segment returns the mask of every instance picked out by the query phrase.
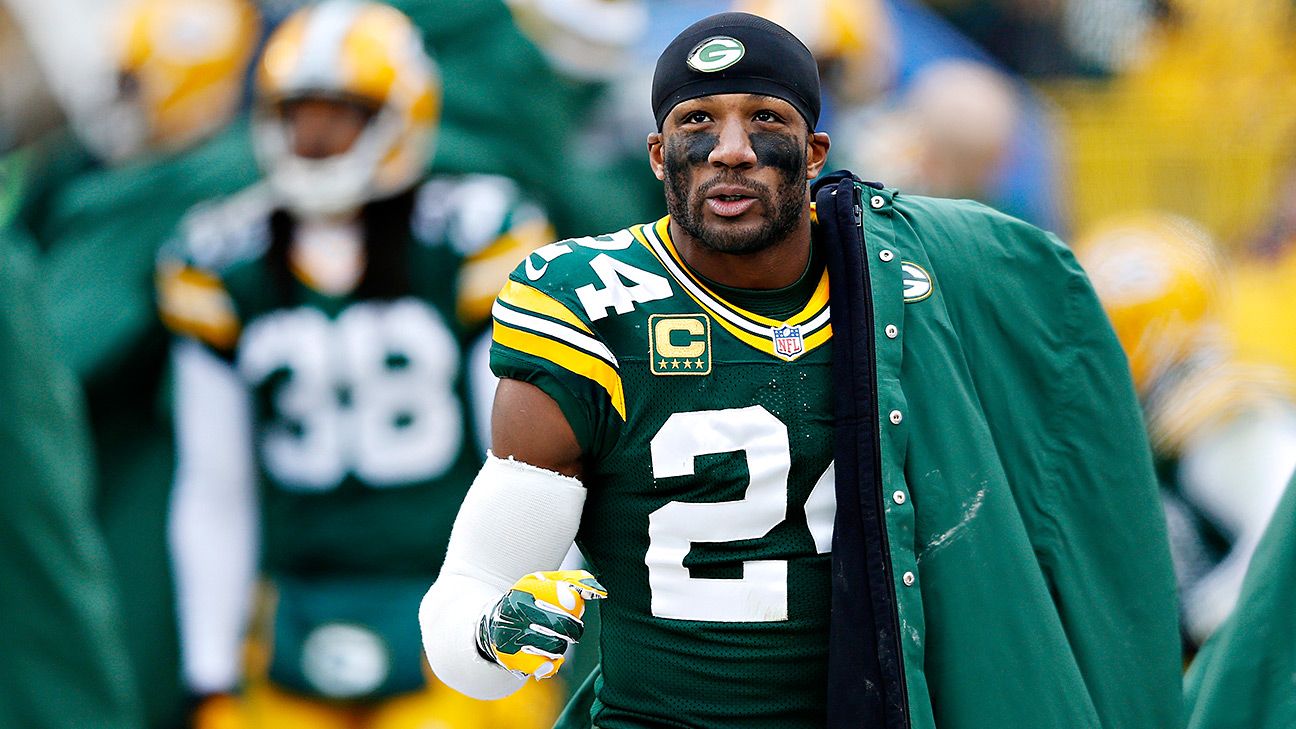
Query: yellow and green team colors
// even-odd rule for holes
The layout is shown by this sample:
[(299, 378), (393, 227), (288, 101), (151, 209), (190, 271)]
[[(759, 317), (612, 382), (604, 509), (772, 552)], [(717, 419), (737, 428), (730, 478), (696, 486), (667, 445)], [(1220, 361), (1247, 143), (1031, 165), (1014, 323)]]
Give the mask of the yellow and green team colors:
[[(868, 284), (869, 323), (830, 321), (823, 268), (812, 263), (789, 290), (733, 291), (690, 270), (671, 239), (670, 220), (544, 246), (521, 262), (495, 308), (494, 373), (539, 387), (560, 406), (584, 451), (585, 500), (576, 542), (612, 598), (600, 606), (601, 674), (560, 726), (618, 729), (682, 725), (721, 729), (811, 729), (825, 726), (836, 500), (835, 401), (832, 350), (867, 335), (873, 348), (865, 389), (877, 412), (868, 440), (880, 473), (866, 492), (883, 517), (879, 535), (893, 578), (873, 589), (893, 591), (899, 633), (874, 634), (894, 647), (912, 729), (995, 729), (1005, 727), (1179, 727), (1179, 651), (1171, 564), (1146, 439), (1123, 354), (1081, 269), (1064, 245), (1044, 232), (975, 204), (904, 195), (859, 184), (854, 189)], [(837, 244), (824, 225), (812, 229), (813, 258)]]
[(478, 648), (483, 657), (497, 663), (519, 677), (534, 677), (539, 680), (553, 676), (564, 662), (564, 653), (569, 646), (579, 640), (584, 630), (585, 601), (606, 598), (608, 593), (589, 572), (582, 570), (534, 572), (519, 580), (501, 599), (490, 613), (482, 618), (479, 631)]

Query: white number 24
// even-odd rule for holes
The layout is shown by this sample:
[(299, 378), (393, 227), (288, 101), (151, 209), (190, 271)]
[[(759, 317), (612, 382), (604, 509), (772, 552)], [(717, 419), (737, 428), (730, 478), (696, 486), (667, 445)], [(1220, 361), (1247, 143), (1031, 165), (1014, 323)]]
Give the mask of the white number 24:
[[(761, 405), (746, 408), (675, 413), (649, 442), (654, 478), (693, 476), (696, 457), (738, 451), (744, 452), (751, 480), (742, 500), (710, 503), (670, 502), (649, 515), (649, 546), (645, 559), (649, 573), (653, 616), (684, 620), (734, 622), (770, 622), (788, 619), (788, 566), (785, 560), (752, 560), (744, 562), (741, 579), (693, 578), (683, 563), (695, 542), (715, 543), (762, 538), (787, 518), (791, 457), (787, 426)], [(805, 504), (807, 522), (818, 554), (830, 551), (835, 507), (834, 469), (831, 464), (816, 483)]]

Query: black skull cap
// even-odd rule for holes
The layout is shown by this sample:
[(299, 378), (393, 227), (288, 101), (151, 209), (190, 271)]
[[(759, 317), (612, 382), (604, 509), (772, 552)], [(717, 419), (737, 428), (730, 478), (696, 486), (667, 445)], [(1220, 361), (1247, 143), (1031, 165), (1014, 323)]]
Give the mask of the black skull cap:
[(652, 103), (658, 131), (671, 109), (683, 101), (716, 94), (745, 93), (764, 95), (782, 99), (798, 110), (813, 132), (820, 114), (820, 82), (816, 60), (808, 48), (788, 30), (765, 18), (742, 12), (726, 12), (707, 17), (691, 25), (674, 38), (659, 57), (653, 78)]

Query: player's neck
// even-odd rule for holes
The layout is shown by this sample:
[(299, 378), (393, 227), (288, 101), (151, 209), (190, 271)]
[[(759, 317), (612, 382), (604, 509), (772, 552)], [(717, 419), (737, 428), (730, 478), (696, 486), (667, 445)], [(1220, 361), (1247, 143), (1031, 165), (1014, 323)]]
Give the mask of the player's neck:
[(792, 285), (802, 276), (810, 260), (812, 243), (810, 217), (807, 213), (799, 225), (788, 235), (759, 252), (737, 254), (720, 252), (702, 245), (671, 219), (669, 232), (676, 249), (689, 267), (706, 278), (721, 284), (735, 288), (756, 290), (779, 289)]
[(302, 221), (297, 228), (289, 253), (289, 263), (294, 275), (313, 289), (330, 296), (343, 296), (354, 290), (364, 273), (365, 260), (362, 228), (357, 222), (336, 222)]

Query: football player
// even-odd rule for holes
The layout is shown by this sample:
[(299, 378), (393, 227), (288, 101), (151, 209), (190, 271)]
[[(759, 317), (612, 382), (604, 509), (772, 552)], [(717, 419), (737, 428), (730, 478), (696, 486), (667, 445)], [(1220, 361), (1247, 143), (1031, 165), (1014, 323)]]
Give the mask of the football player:
[[(495, 302), (491, 365), (501, 379), (492, 417), (492, 449), (457, 517), (444, 568), (420, 605), (425, 651), (438, 677), (475, 697), (500, 697), (560, 671), (567, 647), (581, 638), (590, 600), (600, 600), (602, 670), (565, 715), (571, 726), (778, 729), (825, 727), (948, 727), (1173, 726), (1178, 720), (1180, 669), (1171, 566), (1147, 448), (1121, 351), (1084, 276), (1063, 244), (1034, 227), (970, 202), (915, 197), (834, 172), (811, 187), (829, 154), (829, 135), (819, 131), (820, 93), (816, 59), (788, 30), (755, 15), (722, 12), (686, 28), (660, 53), (651, 92), (657, 130), (646, 138), (650, 168), (663, 185), (670, 216), (610, 234), (559, 241), (536, 250), (514, 271)], [(591, 564), (591, 572), (554, 571), (574, 537)]]
[[(159, 263), (159, 300), (164, 319), (180, 338), (175, 349), (175, 403), (180, 454), (169, 531), (177, 571), (185, 679), (202, 701), (196, 717), (200, 727), (238, 718), (254, 728), (379, 729), (548, 725), (555, 715), (555, 688), (546, 686), (495, 705), (473, 701), (435, 681), (424, 671), (414, 607), (441, 565), (450, 525), (481, 459), (468, 398), (467, 363), (494, 294), (515, 262), (552, 234), (546, 219), (508, 180), (484, 175), (420, 180), (431, 151), (441, 92), (437, 71), (408, 19), (389, 5), (333, 0), (298, 11), (274, 31), (256, 68), (253, 135), (265, 183), (195, 210), (184, 221), (177, 244)], [(264, 579), (260, 602), (252, 596), (257, 573)]]
[(1182, 217), (1144, 212), (1103, 221), (1076, 241), (1077, 256), (1088, 271), (1128, 357), (1158, 466), (1177, 571), (1184, 635), (1190, 649), (1201, 645), (1232, 611), (1254, 551), (1296, 463), (1296, 407), (1292, 401), (1292, 385), (1280, 369), (1239, 362), (1219, 318), (1223, 304), (1224, 273), (1213, 240), (1200, 226)]

